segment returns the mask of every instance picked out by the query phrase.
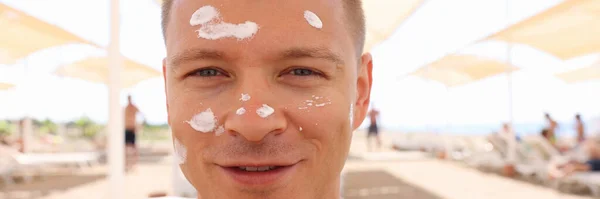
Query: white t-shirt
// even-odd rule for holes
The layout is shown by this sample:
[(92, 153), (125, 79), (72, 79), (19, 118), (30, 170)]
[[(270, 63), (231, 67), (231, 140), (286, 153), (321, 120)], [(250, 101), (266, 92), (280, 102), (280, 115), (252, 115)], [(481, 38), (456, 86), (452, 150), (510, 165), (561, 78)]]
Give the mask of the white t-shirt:
[(166, 196), (168, 197), (153, 198), (147, 198), (150, 199), (194, 199), (192, 198), (188, 198), (176, 197)]

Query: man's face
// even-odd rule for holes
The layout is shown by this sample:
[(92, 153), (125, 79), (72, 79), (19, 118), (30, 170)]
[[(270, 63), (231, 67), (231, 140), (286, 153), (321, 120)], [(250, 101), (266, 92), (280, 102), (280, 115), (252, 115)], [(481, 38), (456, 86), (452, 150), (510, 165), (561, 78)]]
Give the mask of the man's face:
[[(364, 119), (369, 102), (371, 82), (371, 57), (367, 54), (360, 58), (356, 56), (355, 42), (348, 31), (341, 0), (297, 0), (275, 1), (225, 0), (174, 0), (166, 35), (167, 56), (164, 63), (168, 112), (174, 138), (178, 141), (176, 148), (185, 158), (181, 165), (182, 171), (203, 198), (315, 198), (339, 196), (339, 177), (349, 150), (352, 132)], [(253, 37), (242, 40), (230, 37), (213, 40), (199, 38), (197, 30), (202, 26), (190, 26), (190, 18), (194, 12), (204, 6), (213, 6), (219, 11), (220, 19), (226, 23), (239, 24), (248, 21), (258, 23), (259, 29)], [(223, 126), (224, 133), (218, 135), (213, 131), (206, 133), (196, 131), (189, 122), (194, 116), (209, 109), (213, 111), (217, 126)], [(313, 11), (323, 22), (322, 30), (311, 26), (304, 17), (305, 10)], [(265, 117), (258, 116), (257, 110), (265, 105), (272, 108), (275, 112)], [(246, 101), (240, 99), (243, 94), (248, 94), (251, 98)], [(246, 113), (237, 114), (239, 108), (244, 108)]]

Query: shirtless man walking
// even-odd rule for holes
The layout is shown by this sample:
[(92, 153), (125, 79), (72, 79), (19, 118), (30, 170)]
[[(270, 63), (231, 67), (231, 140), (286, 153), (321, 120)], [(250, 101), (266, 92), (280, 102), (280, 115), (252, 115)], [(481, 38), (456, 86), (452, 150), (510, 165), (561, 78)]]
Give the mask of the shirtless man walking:
[(131, 96), (128, 96), (128, 103), (125, 109), (125, 142), (126, 148), (125, 152), (126, 152), (126, 164), (128, 171), (137, 161), (138, 152), (136, 145), (136, 117), (139, 112), (139, 110), (132, 102)]
[(368, 129), (367, 142), (367, 146), (369, 151), (373, 151), (371, 149), (371, 138), (372, 136), (375, 137), (377, 146), (377, 149), (380, 150), (381, 148), (381, 140), (379, 134), (379, 129), (377, 123), (377, 119), (379, 115), (379, 111), (373, 107), (371, 111), (370, 111), (368, 115), (370, 119), (370, 125)]

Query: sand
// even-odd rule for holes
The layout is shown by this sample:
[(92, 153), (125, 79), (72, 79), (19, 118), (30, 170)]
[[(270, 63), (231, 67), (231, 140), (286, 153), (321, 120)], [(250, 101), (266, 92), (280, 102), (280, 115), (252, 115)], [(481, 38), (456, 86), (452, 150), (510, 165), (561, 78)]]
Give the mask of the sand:
[[(519, 181), (481, 172), (452, 162), (434, 159), (421, 152), (396, 152), (391, 150), (392, 140), (402, 135), (397, 133), (382, 133), (384, 148), (378, 152), (367, 152), (365, 132), (357, 132), (354, 136), (350, 156), (344, 169), (344, 198), (365, 199), (407, 198), (416, 199), (488, 199), (503, 198), (586, 199), (591, 197), (578, 196), (561, 193), (549, 188), (534, 185)], [(107, 181), (104, 174), (107, 170), (106, 166), (98, 166), (93, 168), (84, 168), (70, 174), (62, 173), (44, 180), (36, 180), (30, 184), (20, 184), (3, 189), (0, 198), (9, 198), (6, 192), (11, 192), (10, 198), (72, 199), (107, 199)], [(144, 159), (133, 172), (128, 173), (126, 177), (126, 193), (127, 199), (142, 199), (153, 193), (162, 192), (172, 194), (172, 155), (160, 157), (149, 157)], [(163, 148), (168, 149), (169, 145), (164, 143)]]

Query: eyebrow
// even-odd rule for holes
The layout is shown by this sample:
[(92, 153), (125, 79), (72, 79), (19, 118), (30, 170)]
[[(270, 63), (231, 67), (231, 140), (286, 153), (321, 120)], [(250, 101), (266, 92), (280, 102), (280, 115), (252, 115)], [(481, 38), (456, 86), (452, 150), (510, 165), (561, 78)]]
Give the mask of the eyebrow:
[(184, 51), (173, 56), (174, 57), (168, 61), (169, 65), (175, 67), (179, 66), (184, 63), (187, 62), (198, 60), (222, 60), (225, 58), (225, 54), (223, 52), (214, 50), (200, 49), (189, 49)]
[[(321, 47), (309, 48), (302, 48), (298, 47), (296, 48), (292, 48), (284, 51), (280, 54), (279, 58), (283, 60), (288, 59), (313, 58), (320, 59), (324, 59), (332, 62), (339, 66), (345, 65), (345, 63), (338, 54), (333, 53), (333, 52), (326, 48)], [(173, 58), (168, 61), (168, 65), (174, 68), (186, 62), (198, 60), (222, 60), (226, 58), (225, 53), (221, 51), (212, 50), (204, 49), (189, 49), (174, 55)]]
[(341, 66), (345, 65), (344, 61), (343, 60), (339, 55), (333, 52), (326, 48), (318, 47), (314, 48), (294, 48), (286, 50), (282, 53), (281, 52), (280, 58), (283, 59), (292, 59), (309, 58), (324, 59), (335, 63), (336, 65)]

